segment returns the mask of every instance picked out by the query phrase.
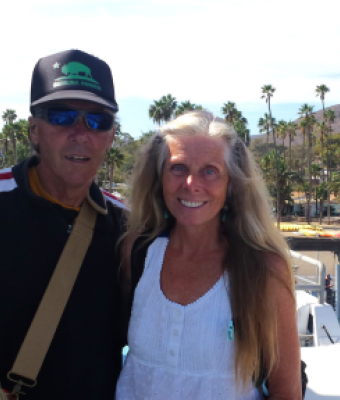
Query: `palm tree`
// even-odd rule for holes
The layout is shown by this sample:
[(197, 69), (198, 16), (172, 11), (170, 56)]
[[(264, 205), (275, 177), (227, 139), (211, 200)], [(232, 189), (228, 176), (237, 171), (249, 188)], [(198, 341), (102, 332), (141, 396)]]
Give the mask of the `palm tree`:
[(301, 133), (303, 137), (302, 152), (301, 161), (302, 169), (301, 167), (301, 171), (304, 175), (305, 157), (305, 148), (306, 130), (306, 120), (304, 119), (302, 119), (298, 122), (297, 127), (298, 129)]
[(102, 185), (103, 189), (106, 190), (106, 187), (109, 180), (110, 160), (110, 156), (108, 151), (105, 155), (104, 161), (105, 163), (105, 168), (104, 177)]
[[(314, 180), (316, 180), (317, 177), (320, 177), (322, 169), (318, 164), (312, 163), (311, 166), (312, 175), (314, 176)], [(315, 183), (315, 202), (316, 200), (315, 207), (316, 213), (317, 211), (317, 204), (318, 196), (317, 187), (320, 186)], [(322, 208), (321, 207), (321, 197), (320, 200), (320, 212)], [(313, 188), (312, 191), (313, 193)], [(322, 206), (323, 208), (323, 205)]]
[(323, 215), (324, 207), (323, 205), (325, 200), (327, 199), (327, 192), (326, 187), (322, 182), (321, 184), (316, 186), (316, 198), (320, 199), (320, 207), (319, 220), (319, 224), (321, 224)]
[(163, 121), (166, 122), (170, 121), (177, 107), (177, 103), (176, 98), (171, 95), (172, 94), (167, 94), (166, 96), (162, 96), (161, 100), (160, 101), (162, 105), (163, 115)]
[(235, 114), (235, 122), (237, 121), (242, 123), (246, 125), (248, 124), (248, 120), (244, 117), (241, 111), (237, 110)]
[(270, 127), (272, 131), (274, 144), (275, 148), (276, 173), (277, 201), (277, 224), (278, 230), (280, 227), (280, 202), (279, 181), (278, 160), (277, 151), (277, 147), (276, 140), (271, 111), (270, 103), (270, 99), (273, 95), (276, 89), (270, 85), (265, 85), (261, 87), (262, 94), (261, 98), (265, 98), (268, 105), (268, 109), (270, 118)]
[(329, 92), (331, 90), (325, 85), (323, 84), (316, 87), (316, 97), (320, 97), (321, 102), (322, 102), (323, 114), (323, 116), (325, 112), (324, 103), (325, 93)]
[(339, 192), (340, 188), (340, 175), (339, 171), (335, 171), (332, 175), (332, 181), (330, 185), (330, 188), (332, 192)]
[(331, 174), (331, 162), (330, 151), (331, 141), (332, 123), (334, 123), (336, 117), (334, 111), (330, 109), (328, 109), (324, 114), (324, 119), (327, 123), (328, 124), (327, 135), (327, 223), (329, 226), (330, 222), (330, 194)]
[(155, 124), (156, 122), (160, 127), (161, 122), (163, 119), (163, 105), (161, 101), (158, 101), (154, 100), (154, 104), (150, 105), (149, 110), (149, 118), (151, 118)]
[(234, 115), (234, 121), (233, 125), (235, 130), (238, 135), (244, 142), (246, 146), (248, 146), (250, 141), (250, 130), (246, 127), (248, 123), (248, 121), (242, 114), (242, 112), (235, 109), (236, 111)]
[[(2, 145), (1, 145), (0, 150), (1, 166), (2, 169), (4, 167), (5, 157), (2, 152)], [(1, 131), (0, 134), (0, 140), (1, 144), (4, 142), (5, 138), (4, 134)]]
[[(9, 124), (14, 122), (17, 117), (15, 110), (11, 109), (6, 109), (6, 111), (2, 113), (2, 118), (5, 123), (5, 125), (9, 125)], [(4, 146), (5, 154), (7, 154), (8, 148), (8, 138), (6, 134), (4, 134)]]
[(124, 158), (124, 156), (119, 149), (115, 147), (111, 147), (109, 151), (106, 154), (105, 160), (106, 159), (107, 160), (107, 164), (109, 164), (109, 191), (111, 194), (113, 190), (112, 187), (113, 177), (114, 167), (120, 167)]
[(287, 133), (287, 122), (283, 120), (279, 120), (281, 121), (278, 121), (277, 128), (276, 126), (277, 137), (280, 137), (282, 140), (283, 153), (284, 157), (284, 162), (285, 160), (285, 154), (284, 141), (286, 137)]
[(266, 103), (268, 103), (269, 115), (271, 115), (270, 100), (270, 99), (273, 95), (276, 89), (270, 85), (265, 85), (261, 87), (262, 94), (261, 98), (265, 98), (266, 99)]
[[(266, 113), (264, 114), (264, 118), (261, 117), (259, 120), (258, 125), (260, 129), (261, 134), (262, 133), (266, 132), (267, 136), (267, 140), (266, 138), (267, 144), (267, 146), (269, 142), (270, 128), (271, 122), (270, 115)], [(274, 118), (273, 120), (275, 120)]]
[(309, 181), (309, 192), (307, 204), (307, 219), (308, 225), (310, 222), (310, 203), (312, 192), (311, 194), (312, 188), (312, 182), (311, 161), (311, 139), (310, 128), (309, 124), (311, 115), (312, 115), (313, 109), (314, 107), (309, 105), (305, 103), (300, 107), (299, 111), (299, 115), (304, 117), (306, 121), (306, 132), (308, 139), (308, 159)]
[(175, 112), (175, 116), (178, 117), (178, 116), (183, 114), (186, 112), (197, 110), (203, 110), (203, 108), (201, 105), (197, 105), (193, 103), (192, 103), (188, 100), (187, 100), (178, 105), (176, 110)]
[(291, 142), (293, 141), (296, 136), (296, 130), (297, 126), (295, 122), (291, 121), (290, 120), (287, 124), (287, 132), (289, 139), (289, 173), (291, 170)]
[(12, 146), (14, 164), (17, 164), (17, 145), (18, 133), (20, 138), (21, 130), (21, 125), (17, 123), (10, 122), (3, 127), (3, 134), (5, 135), (6, 139), (10, 139)]
[(314, 114), (311, 114), (309, 119), (309, 123), (310, 131), (313, 132), (316, 127), (316, 126), (318, 122), (318, 120), (316, 119)]
[(238, 136), (242, 139), (246, 146), (249, 146), (250, 140), (250, 130), (246, 128), (246, 124), (244, 122), (240, 121), (236, 120), (238, 121), (235, 121), (234, 126), (236, 132)]
[(222, 108), (222, 114), (225, 115), (225, 120), (234, 126), (235, 118), (236, 115), (238, 110), (237, 111), (236, 105), (235, 103), (228, 101), (226, 104), (225, 102)]
[[(323, 84), (316, 86), (316, 97), (320, 97), (321, 103), (322, 101), (323, 117), (323, 122), (325, 122), (325, 106), (324, 104), (325, 94), (331, 90), (325, 85)], [(321, 141), (322, 149), (322, 166), (323, 164), (323, 136), (324, 132), (323, 131), (321, 135), (322, 139), (322, 143)], [(329, 155), (328, 151), (327, 152), (327, 171), (328, 171), (328, 167), (329, 161), (328, 157)], [(330, 199), (328, 199), (328, 204), (327, 209), (331, 210), (330, 209)], [(321, 202), (323, 203), (323, 195), (320, 201), (320, 208), (321, 206)], [(324, 214), (320, 212), (320, 222), (322, 219), (322, 214)], [(327, 150), (328, 150), (328, 146), (329, 142), (327, 136)], [(324, 172), (322, 175), (323, 183), (324, 185)], [(330, 218), (330, 210), (329, 212), (329, 220)], [(328, 172), (327, 173), (327, 181), (328, 179)], [(323, 204), (322, 205), (323, 208)]]
[[(293, 182), (301, 183), (302, 181), (300, 174), (296, 172), (287, 171), (287, 165), (281, 156), (277, 158), (274, 150), (273, 150), (262, 157), (261, 166), (263, 171), (264, 177), (266, 181), (268, 186), (273, 187), (275, 186), (276, 178), (276, 174), (273, 174), (274, 166), (277, 165), (278, 167), (278, 176), (279, 190), (280, 196), (279, 213), (279, 219), (284, 206), (286, 201), (291, 204), (293, 204), (293, 200), (291, 194), (293, 190), (292, 185)], [(274, 199), (277, 195), (277, 189), (275, 197), (275, 193), (271, 193)]]
[[(29, 133), (29, 121), (26, 119), (19, 119), (15, 124), (16, 136), (16, 140), (19, 145), (20, 149), (20, 155), (16, 156), (18, 158), (18, 162), (19, 162), (26, 158), (33, 153), (33, 149), (30, 142)], [(16, 152), (18, 151), (16, 148)]]
[(15, 110), (11, 109), (6, 109), (5, 113), (4, 111), (2, 117), (6, 124), (13, 123), (17, 117)]
[[(319, 122), (316, 127), (316, 131), (320, 134), (321, 150), (321, 154), (320, 161), (322, 174), (322, 187), (326, 186), (325, 185), (324, 163), (324, 135), (326, 134), (327, 130), (327, 123), (325, 121)], [(322, 210), (322, 212), (320, 211), (319, 225), (320, 224), (322, 223), (323, 212), (323, 208), (324, 196), (320, 196), (320, 210)]]

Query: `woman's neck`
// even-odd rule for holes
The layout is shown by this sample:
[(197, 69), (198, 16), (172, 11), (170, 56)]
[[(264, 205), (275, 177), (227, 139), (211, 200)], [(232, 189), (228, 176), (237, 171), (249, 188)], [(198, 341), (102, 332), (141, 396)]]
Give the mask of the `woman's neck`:
[(172, 230), (170, 236), (170, 241), (169, 245), (181, 253), (192, 253), (199, 254), (221, 250), (226, 244), (226, 239), (222, 232), (218, 221), (217, 225), (208, 227), (204, 226), (184, 226), (177, 224), (175, 226)]

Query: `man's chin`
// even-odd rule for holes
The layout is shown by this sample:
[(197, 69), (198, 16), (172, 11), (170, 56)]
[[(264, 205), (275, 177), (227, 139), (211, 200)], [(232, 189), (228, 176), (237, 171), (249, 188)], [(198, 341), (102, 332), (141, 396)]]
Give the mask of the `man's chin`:
[(88, 186), (90, 186), (92, 182), (94, 179), (95, 175), (89, 174), (84, 175), (80, 174), (68, 174), (70, 175), (61, 177), (62, 180), (65, 186), (66, 186), (70, 189), (74, 189), (83, 187)]

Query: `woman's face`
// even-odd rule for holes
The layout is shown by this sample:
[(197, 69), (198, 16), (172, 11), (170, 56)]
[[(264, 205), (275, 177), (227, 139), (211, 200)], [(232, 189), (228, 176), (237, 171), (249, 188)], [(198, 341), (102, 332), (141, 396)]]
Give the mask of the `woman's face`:
[(199, 136), (194, 137), (179, 137), (167, 139), (170, 152), (170, 156), (166, 160), (163, 172), (163, 194), (166, 205), (171, 214), (176, 218), (178, 224), (186, 226), (200, 226), (205, 225), (209, 228), (212, 223), (219, 223), (220, 215), (220, 211), (225, 204), (228, 181), (228, 177), (224, 157), (225, 143), (221, 140), (223, 139)]

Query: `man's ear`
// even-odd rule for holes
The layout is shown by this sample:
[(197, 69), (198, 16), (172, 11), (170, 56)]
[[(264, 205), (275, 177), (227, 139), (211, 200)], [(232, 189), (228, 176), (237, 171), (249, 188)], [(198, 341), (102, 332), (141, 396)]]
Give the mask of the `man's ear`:
[(33, 144), (37, 145), (39, 144), (38, 135), (38, 126), (36, 118), (35, 118), (32, 116), (30, 116), (29, 119), (29, 132), (30, 140)]

